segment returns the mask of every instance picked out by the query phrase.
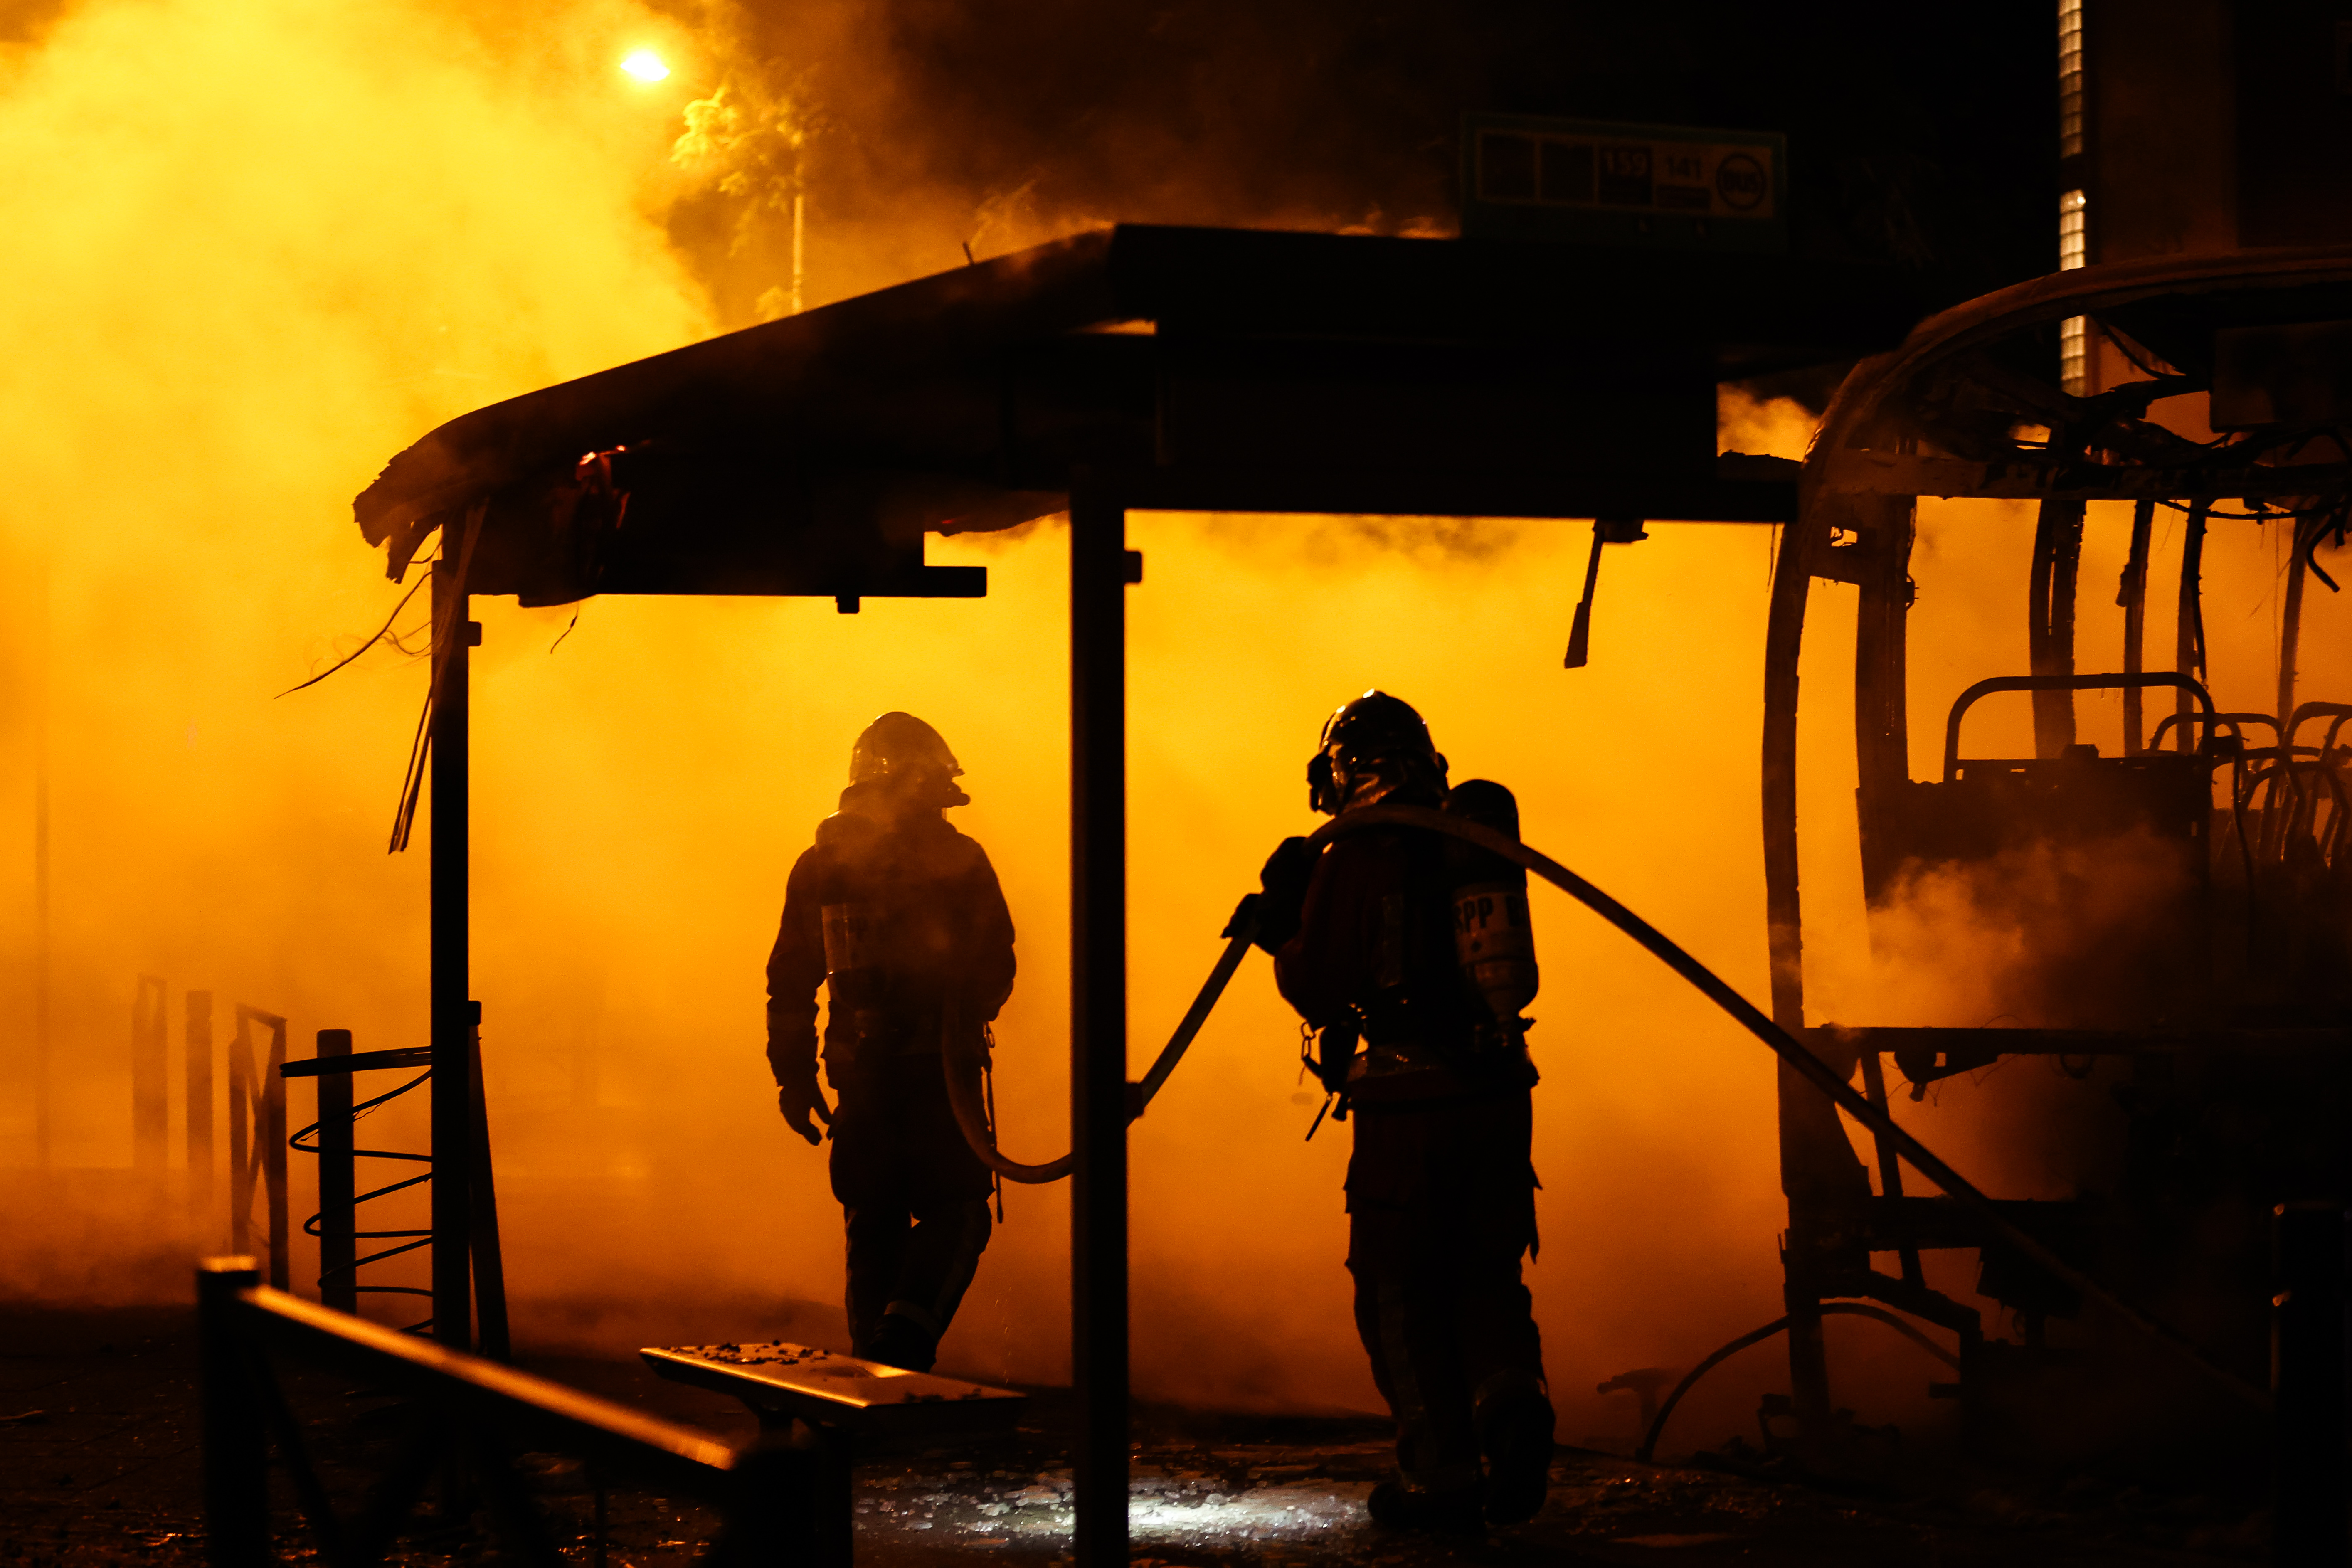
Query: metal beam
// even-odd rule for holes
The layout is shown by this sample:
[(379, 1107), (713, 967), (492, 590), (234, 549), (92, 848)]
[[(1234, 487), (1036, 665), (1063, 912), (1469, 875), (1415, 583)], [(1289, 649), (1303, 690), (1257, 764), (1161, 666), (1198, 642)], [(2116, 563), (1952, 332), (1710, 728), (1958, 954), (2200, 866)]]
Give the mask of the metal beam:
[(1126, 997), (1125, 658), (1124, 585), (1129, 578), (1122, 504), (1084, 489), (1073, 494), (1071, 509), (1072, 870), (1072, 1112), (1075, 1165), (1072, 1196), (1073, 1378), (1080, 1409), (1080, 1434), (1074, 1458), (1075, 1551), (1079, 1568), (1124, 1568), (1128, 1557), (1129, 1385)]
[(1553, 469), (1518, 471), (1376, 469), (1360, 465), (1317, 470), (1295, 463), (1282, 468), (1164, 467), (1121, 470), (1112, 482), (1124, 501), (1134, 510), (1203, 510), (1244, 513), (1564, 518), (1629, 517), (1655, 521), (1785, 524), (1794, 519), (1798, 501), (1793, 472), (1759, 479), (1722, 479), (1707, 472), (1630, 474)]
[(2168, 467), (2023, 459), (1985, 462), (1929, 455), (1847, 447), (1830, 451), (1821, 461), (1821, 485), (1830, 492), (1991, 499), (2210, 500), (2226, 498), (2286, 497), (2336, 493), (2352, 482), (2352, 464), (2250, 465), (2218, 462), (2210, 467)]

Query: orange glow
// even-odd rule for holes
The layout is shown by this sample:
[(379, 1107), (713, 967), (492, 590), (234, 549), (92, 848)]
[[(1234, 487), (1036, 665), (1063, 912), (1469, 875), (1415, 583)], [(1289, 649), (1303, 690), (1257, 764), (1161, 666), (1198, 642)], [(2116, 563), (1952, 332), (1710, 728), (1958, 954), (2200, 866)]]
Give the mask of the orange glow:
[[(426, 854), (382, 852), (425, 672), (383, 648), (307, 692), (274, 699), (380, 625), (398, 597), (351, 521), (350, 500), (395, 449), (464, 410), (710, 335), (722, 324), (663, 219), (684, 194), (676, 110), (610, 83), (612, 61), (677, 24), (637, 0), (567, 0), (481, 12), (439, 0), (84, 0), (0, 73), (0, 1279), (53, 1300), (186, 1300), (189, 1257), (224, 1246), (222, 1215), (111, 1206), (131, 1160), (126, 1037), (138, 975), (168, 982), (176, 1163), (182, 1006), (190, 988), (288, 1015), (299, 1057), (320, 1027), (351, 1027), (362, 1051), (424, 1042)], [(520, 1339), (615, 1347), (781, 1334), (841, 1341), (842, 1232), (822, 1159), (782, 1126), (761, 1057), (762, 969), (793, 861), (835, 801), (857, 728), (892, 707), (936, 723), (963, 763), (973, 804), (950, 815), (998, 867), (1019, 932), (1020, 981), (996, 1033), (1004, 1148), (1034, 1162), (1068, 1148), (1067, 531), (932, 541), (931, 561), (990, 566), (986, 601), (902, 601), (611, 599), (554, 611), (477, 601), (474, 960), (508, 1267)], [(1767, 994), (1757, 778), (1770, 530), (1667, 524), (1608, 555), (1586, 670), (1559, 668), (1591, 536), (1586, 524), (1139, 514), (1129, 531), (1150, 570), (1129, 596), (1132, 1062), (1147, 1064), (1219, 951), (1218, 931), (1277, 838), (1311, 828), (1302, 772), (1324, 716), (1374, 684), (1416, 704), (1455, 771), (1512, 786), (1530, 840), (1622, 899), (1754, 998)], [(1536, 1140), (1543, 1251), (1528, 1272), (1567, 1442), (1626, 1439), (1632, 1407), (1590, 1392), (1628, 1368), (1677, 1365), (1780, 1313), (1773, 1063), (1747, 1035), (1594, 918), (1538, 885)], [(1314, 1119), (1292, 1016), (1255, 955), (1132, 1139), (1137, 1392), (1233, 1408), (1378, 1408), (1349, 1317), (1341, 1184), (1349, 1130)], [(1819, 1022), (1879, 1003), (1861, 931), (1851, 694), (1854, 589), (1822, 582), (1805, 641), (1801, 843)], [(2021, 670), (2030, 518), (2021, 505), (1924, 502), (1911, 718), (1916, 758), (1932, 755), (1950, 695), (1981, 675)], [(1067, 1375), (1067, 1188), (1018, 1189), (943, 1349), (942, 1371), (1002, 1382)], [(1053, 233), (1063, 217), (912, 195), (839, 240), (808, 219), (845, 293), (939, 269), (981, 231), (991, 253)], [(2206, 569), (2222, 707), (2263, 706), (2273, 554), (2252, 524), (2216, 524)], [(32, 823), (42, 767), (51, 808), (55, 1177), (32, 1175)], [(2094, 507), (2082, 580), (2084, 647), (2113, 647), (2120, 512)], [(1751, 1426), (1756, 1392), (1786, 1380), (1759, 1351), (1685, 1406), (1694, 1441)], [(2342, 601), (2315, 594), (2304, 646), (2312, 696), (2350, 696)], [(1801, 456), (1808, 422), (1782, 404), (1734, 409), (1734, 446)], [(371, 1147), (422, 1146), (422, 1093), (368, 1122)], [(296, 1221), (313, 1210), (310, 1160), (293, 1156)], [(2170, 613), (2168, 587), (2149, 608), (2151, 668)], [(296, 1284), (310, 1291), (314, 1245), (296, 1237)], [(2159, 526), (2158, 584), (2179, 543)]]

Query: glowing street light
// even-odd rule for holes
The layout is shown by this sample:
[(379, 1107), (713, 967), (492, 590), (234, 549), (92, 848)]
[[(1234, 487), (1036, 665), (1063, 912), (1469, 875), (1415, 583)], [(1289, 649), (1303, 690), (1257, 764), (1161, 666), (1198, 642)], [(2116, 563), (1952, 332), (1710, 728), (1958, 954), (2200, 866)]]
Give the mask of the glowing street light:
[(630, 54), (619, 64), (622, 70), (641, 82), (651, 83), (665, 79), (670, 73), (670, 69), (661, 58), (650, 50), (640, 49)]

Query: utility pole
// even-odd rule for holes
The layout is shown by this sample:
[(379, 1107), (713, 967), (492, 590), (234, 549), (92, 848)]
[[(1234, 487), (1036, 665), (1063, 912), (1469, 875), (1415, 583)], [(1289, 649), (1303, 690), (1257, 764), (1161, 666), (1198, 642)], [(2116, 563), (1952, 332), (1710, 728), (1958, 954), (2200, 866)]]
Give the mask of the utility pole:
[(45, 547), (35, 574), (36, 602), (33, 618), (32, 747), (35, 772), (33, 814), (33, 1081), (35, 1163), (45, 1172), (54, 1165), (54, 1121), (52, 1066), (51, 783), (50, 779), (51, 560)]

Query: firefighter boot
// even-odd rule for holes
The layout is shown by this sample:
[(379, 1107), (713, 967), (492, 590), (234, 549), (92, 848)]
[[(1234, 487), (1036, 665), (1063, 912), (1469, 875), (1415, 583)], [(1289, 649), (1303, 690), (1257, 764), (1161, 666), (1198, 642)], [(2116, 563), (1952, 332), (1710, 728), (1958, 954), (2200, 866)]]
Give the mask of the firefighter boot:
[(1553, 1453), (1554, 1412), (1546, 1396), (1535, 1387), (1522, 1386), (1499, 1391), (1478, 1402), (1476, 1415), (1481, 1447), (1486, 1458), (1486, 1519), (1495, 1525), (1517, 1524), (1533, 1519), (1544, 1504)]
[(1367, 1500), (1367, 1509), (1374, 1523), (1391, 1531), (1424, 1531), (1454, 1534), (1483, 1534), (1483, 1524), (1479, 1495), (1475, 1489), (1436, 1491), (1389, 1480), (1375, 1485)]
[(903, 1303), (894, 1302), (886, 1311), (865, 1358), (915, 1372), (929, 1372), (935, 1363), (938, 1339)]

